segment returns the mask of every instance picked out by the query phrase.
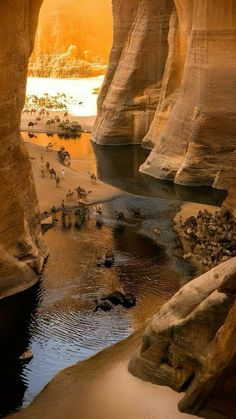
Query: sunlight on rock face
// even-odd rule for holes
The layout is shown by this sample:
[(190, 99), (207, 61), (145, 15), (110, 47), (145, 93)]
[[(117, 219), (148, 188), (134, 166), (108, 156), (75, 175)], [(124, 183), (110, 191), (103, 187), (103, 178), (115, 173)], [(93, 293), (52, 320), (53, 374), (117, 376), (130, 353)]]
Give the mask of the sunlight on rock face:
[(103, 74), (105, 73), (112, 37), (112, 21), (111, 2), (108, 0), (96, 0), (96, 2), (89, 0), (44, 0), (40, 14), (38, 27), (36, 35), (35, 47), (29, 63), (29, 76), (47, 77), (70, 78), (82, 76), (91, 76)]

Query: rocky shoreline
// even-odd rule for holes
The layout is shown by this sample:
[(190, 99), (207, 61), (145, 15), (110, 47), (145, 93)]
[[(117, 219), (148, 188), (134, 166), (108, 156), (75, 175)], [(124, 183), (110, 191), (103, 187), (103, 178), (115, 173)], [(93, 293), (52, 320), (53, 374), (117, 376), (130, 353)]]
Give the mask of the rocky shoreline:
[(197, 268), (200, 274), (206, 272), (219, 264), (228, 260), (236, 255), (235, 231), (236, 225), (235, 220), (227, 209), (208, 206), (201, 206), (194, 204), (183, 204), (180, 210), (176, 215), (174, 219), (174, 230), (179, 234), (178, 252), (179, 256), (186, 260), (190, 260)]

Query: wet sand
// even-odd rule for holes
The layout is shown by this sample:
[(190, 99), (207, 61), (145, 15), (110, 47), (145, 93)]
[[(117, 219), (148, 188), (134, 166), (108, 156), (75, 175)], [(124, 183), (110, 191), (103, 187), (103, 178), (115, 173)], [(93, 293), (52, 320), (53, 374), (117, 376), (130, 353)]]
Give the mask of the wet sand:
[(142, 331), (140, 330), (125, 340), (103, 351), (91, 358), (77, 365), (68, 368), (56, 375), (35, 400), (30, 407), (10, 417), (22, 419), (54, 419), (58, 418), (63, 419), (181, 419), (195, 417), (178, 411), (177, 405), (182, 396), (169, 388), (159, 386), (137, 379), (128, 372), (128, 362), (130, 357), (140, 344)]

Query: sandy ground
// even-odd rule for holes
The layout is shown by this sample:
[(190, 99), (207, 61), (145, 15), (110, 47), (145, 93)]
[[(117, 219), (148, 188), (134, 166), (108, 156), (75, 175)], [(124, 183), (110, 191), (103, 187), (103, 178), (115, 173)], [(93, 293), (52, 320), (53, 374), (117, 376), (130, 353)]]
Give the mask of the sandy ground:
[[(36, 118), (39, 116), (37, 112), (33, 115), (22, 113), (21, 124), (21, 131), (29, 131), (33, 133), (39, 132), (46, 133), (44, 132), (51, 133), (63, 133), (63, 131), (58, 129), (57, 123), (51, 124), (50, 128), (46, 127), (46, 123), (49, 119), (53, 119), (57, 115), (62, 121), (67, 119), (71, 122), (74, 121), (78, 122), (81, 126), (84, 132), (91, 132), (95, 121), (96, 116), (75, 116), (71, 114), (64, 118), (64, 112), (54, 111), (50, 111), (49, 116), (40, 116), (41, 121), (36, 121)], [(32, 128), (28, 128), (28, 122), (38, 123)]]
[[(46, 151), (45, 147), (28, 143), (25, 143), (30, 157), (35, 159), (31, 159), (34, 178), (38, 197), (40, 205), (40, 212), (49, 211), (54, 204), (58, 209), (61, 205), (62, 199), (65, 199), (65, 204), (72, 207), (78, 203), (77, 194), (75, 193), (73, 197), (69, 200), (66, 199), (66, 195), (69, 189), (72, 190), (79, 186), (90, 192), (86, 200), (88, 204), (103, 202), (118, 196), (122, 193), (120, 190), (98, 180), (95, 185), (91, 183), (88, 173), (80, 171), (77, 171), (62, 164), (57, 159), (57, 153), (52, 151)], [(45, 167), (47, 160), (50, 164), (50, 167), (53, 168), (61, 179), (59, 188), (56, 187), (55, 179), (50, 177), (50, 175)], [(41, 172), (41, 167), (44, 166), (45, 177), (42, 177)], [(65, 174), (64, 180), (61, 177), (61, 172), (64, 168)], [(41, 155), (43, 158), (43, 162), (41, 162)]]
[(177, 233), (181, 241), (183, 247), (183, 251), (181, 251), (180, 256), (183, 257), (183, 255), (189, 255), (189, 259), (193, 265), (197, 268), (199, 274), (206, 272), (202, 265), (202, 261), (200, 256), (191, 254), (191, 250), (189, 246), (189, 242), (184, 239), (184, 232), (182, 226), (185, 223), (186, 219), (192, 216), (196, 217), (199, 211), (204, 211), (204, 208), (210, 212), (216, 212), (219, 208), (214, 206), (202, 204), (192, 203), (183, 203), (180, 207), (179, 211), (176, 215), (173, 220), (174, 224), (173, 228)]
[(183, 396), (166, 387), (159, 386), (137, 379), (128, 372), (128, 361), (131, 355), (140, 344), (141, 331), (134, 334), (126, 340), (103, 351), (88, 360), (64, 370), (58, 374), (54, 378), (27, 409), (10, 417), (16, 418), (33, 419), (107, 419), (184, 419), (195, 417), (179, 412), (177, 406), (178, 402)]

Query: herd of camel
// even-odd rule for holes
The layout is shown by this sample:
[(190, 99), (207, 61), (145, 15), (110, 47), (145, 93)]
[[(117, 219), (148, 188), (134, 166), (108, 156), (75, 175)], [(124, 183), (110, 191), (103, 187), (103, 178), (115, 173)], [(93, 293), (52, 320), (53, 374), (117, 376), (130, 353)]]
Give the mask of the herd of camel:
[[(203, 267), (210, 269), (222, 262), (236, 255), (236, 223), (230, 213), (227, 209), (222, 209), (211, 214), (208, 210), (199, 211), (196, 217), (191, 216), (183, 223), (181, 218), (180, 223), (183, 229), (183, 236), (186, 243), (188, 243), (189, 252), (189, 256), (196, 255), (201, 259)], [(185, 258), (187, 258), (188, 254), (184, 254)]]
[[(69, 119), (61, 120), (57, 115), (53, 117), (55, 118), (47, 119), (46, 118), (45, 125), (46, 129), (50, 129), (53, 124), (53, 127), (56, 123), (57, 125), (57, 129), (64, 132), (64, 131), (68, 132), (77, 133), (81, 133), (82, 129), (81, 125), (76, 121), (70, 121)], [(42, 110), (39, 110), (38, 115), (35, 120), (37, 122), (29, 121), (28, 124), (28, 129), (29, 131), (34, 129), (35, 125), (36, 125), (44, 119), (44, 116), (50, 117), (50, 113), (44, 109), (40, 109)], [(31, 115), (35, 115), (37, 111), (34, 109), (28, 110), (26, 108), (23, 112)], [(68, 117), (68, 112), (66, 111), (63, 115), (65, 119), (66, 118)]]

